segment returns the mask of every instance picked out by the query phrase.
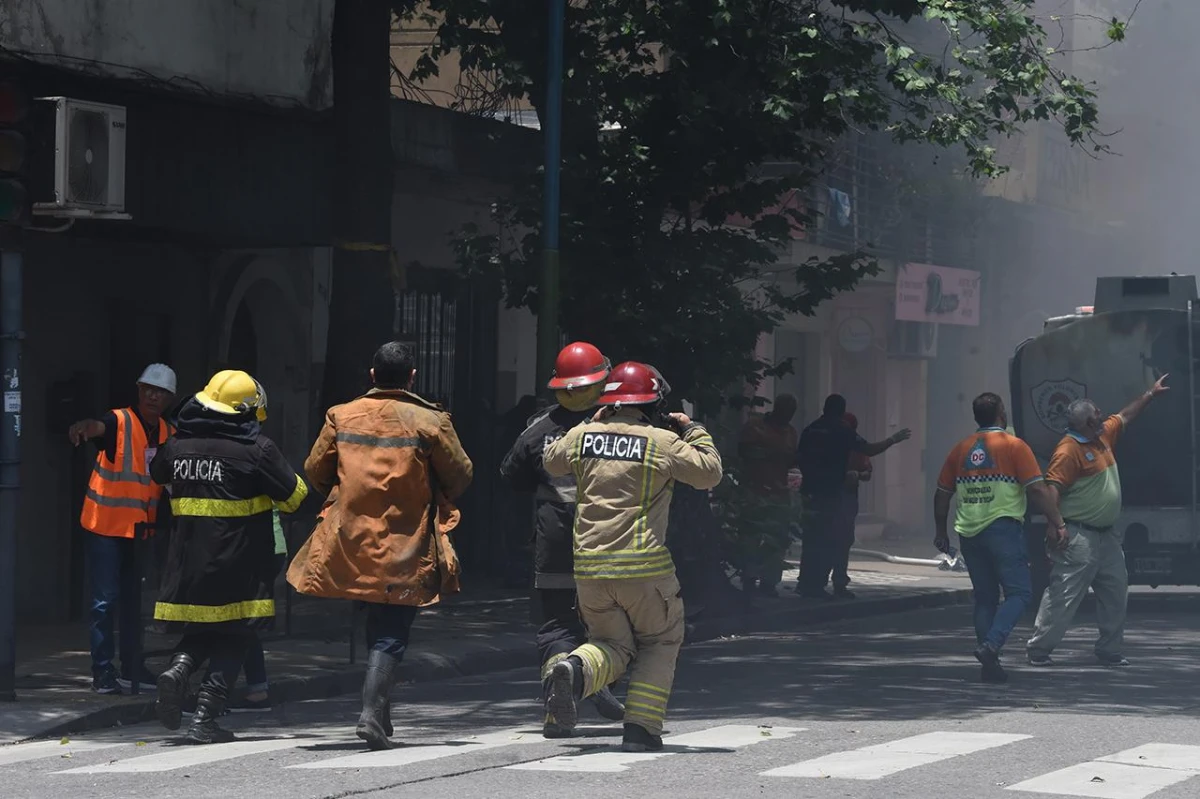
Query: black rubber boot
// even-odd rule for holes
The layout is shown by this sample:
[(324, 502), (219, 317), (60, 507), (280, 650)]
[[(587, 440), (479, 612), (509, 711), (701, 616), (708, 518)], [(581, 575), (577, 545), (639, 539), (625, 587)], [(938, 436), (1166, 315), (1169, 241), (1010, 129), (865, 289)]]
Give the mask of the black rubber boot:
[(622, 748), (623, 752), (649, 752), (658, 751), (663, 748), (663, 743), (660, 735), (654, 735), (638, 724), (626, 723), (624, 729)]
[(575, 734), (573, 730), (565, 729), (556, 722), (551, 714), (546, 714), (543, 727), (543, 737), (547, 739), (561, 739), (574, 737)]
[(222, 680), (211, 680), (202, 684), (198, 695), (196, 711), (187, 734), (187, 740), (194, 744), (226, 743), (235, 740), (235, 735), (217, 725), (217, 720), (224, 712), (228, 691)]
[(625, 708), (607, 686), (588, 698), (600, 715), (604, 718), (613, 721), (619, 721), (624, 718)]
[(190, 679), (196, 665), (188, 654), (180, 652), (174, 655), (170, 665), (157, 679), (156, 713), (160, 722), (166, 729), (174, 731), (180, 728), (183, 707)]
[(570, 731), (575, 728), (578, 718), (577, 703), (582, 696), (583, 681), (582, 664), (578, 657), (571, 656), (554, 664), (544, 686), (546, 701), (546, 711), (564, 731)]
[(356, 731), (356, 736), (365, 741), (371, 751), (380, 751), (392, 748), (392, 744), (388, 739), (390, 728), (390, 690), (396, 679), (399, 662), (396, 658), (373, 649), (369, 654), (362, 695), (362, 709)]

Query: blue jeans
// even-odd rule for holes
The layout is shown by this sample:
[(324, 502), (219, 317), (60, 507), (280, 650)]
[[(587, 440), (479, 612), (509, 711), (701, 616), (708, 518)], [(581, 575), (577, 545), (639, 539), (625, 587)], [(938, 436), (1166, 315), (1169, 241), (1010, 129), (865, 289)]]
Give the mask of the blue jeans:
[(244, 673), (247, 686), (247, 692), (253, 694), (267, 691), (269, 687), (265, 661), (265, 656), (261, 640), (255, 634), (249, 644), (244, 663)]
[(114, 634), (114, 618), (119, 614), (120, 643), (119, 648), (123, 677), (137, 677), (139, 664), (130, 662), (137, 648), (140, 625), (141, 576), (137, 568), (133, 539), (117, 538), (86, 532), (86, 548), (91, 580), (90, 636), (93, 676), (98, 678), (112, 668), (115, 651)]
[(402, 659), (409, 642), (410, 631), (418, 610), (416, 606), (393, 605), (377, 603), (364, 603), (366, 610), (365, 630), (368, 650), (378, 650), (398, 660)]
[[(975, 597), (974, 621), (977, 643), (987, 643), (1000, 650), (1032, 600), (1031, 575), (1028, 560), (1027, 547), (1022, 523), (1014, 518), (1005, 517), (996, 520), (975, 536), (960, 538), (961, 551), (967, 566)], [(1001, 588), (1004, 598), (1001, 603)]]
[[(269, 687), (265, 661), (265, 656), (261, 640), (257, 634), (253, 634), (250, 639), (243, 666), (248, 694), (266, 692)], [(276, 554), (274, 561), (274, 575), (276, 576), (286, 563), (286, 555)]]

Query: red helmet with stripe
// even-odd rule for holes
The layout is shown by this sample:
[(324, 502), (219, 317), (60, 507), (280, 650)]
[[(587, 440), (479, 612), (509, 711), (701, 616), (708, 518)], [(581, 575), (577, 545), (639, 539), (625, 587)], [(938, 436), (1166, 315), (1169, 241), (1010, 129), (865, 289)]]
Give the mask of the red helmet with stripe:
[(604, 392), (598, 400), (598, 404), (603, 405), (625, 404), (627, 405), (657, 403), (667, 394), (668, 387), (661, 375), (654, 367), (642, 363), (630, 361), (618, 365), (611, 372)]
[(584, 342), (574, 342), (563, 348), (557, 356), (553, 374), (547, 388), (554, 390), (576, 389), (594, 385), (605, 380), (611, 371), (611, 361), (602, 354), (594, 345)]

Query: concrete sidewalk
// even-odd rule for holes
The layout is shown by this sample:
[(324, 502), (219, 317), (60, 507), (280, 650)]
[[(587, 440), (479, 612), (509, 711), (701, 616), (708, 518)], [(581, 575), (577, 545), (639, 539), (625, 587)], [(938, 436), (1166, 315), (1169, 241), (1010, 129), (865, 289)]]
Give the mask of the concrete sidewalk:
[[(0, 743), (70, 734), (153, 719), (154, 691), (134, 696), (98, 696), (92, 692), (86, 625), (76, 624), (23, 630), (19, 633), (17, 674), (18, 702), (0, 706)], [(800, 626), (970, 601), (969, 585), (964, 576), (921, 567), (902, 567), (875, 561), (860, 561), (852, 565), (852, 586), (859, 598), (852, 601), (827, 602), (801, 599), (793, 592), (796, 570), (787, 572), (778, 598), (754, 598), (741, 606), (708, 607), (689, 619), (688, 642), (753, 632), (796, 628)], [(522, 667), (535, 668), (537, 660), (528, 594), (524, 592), (473, 586), (468, 583), (465, 593), (421, 612), (414, 627), (411, 646), (402, 666), (403, 681), (427, 681)], [(273, 704), (358, 692), (361, 685), (365, 652), (360, 619), (355, 630), (354, 663), (350, 660), (351, 604), (302, 598), (294, 599), (291, 636), (283, 635), (282, 601), (277, 631), (263, 636)], [(166, 667), (174, 639), (147, 632), (144, 642), (148, 665), (156, 673)], [(239, 677), (235, 698), (244, 692), (244, 678)]]

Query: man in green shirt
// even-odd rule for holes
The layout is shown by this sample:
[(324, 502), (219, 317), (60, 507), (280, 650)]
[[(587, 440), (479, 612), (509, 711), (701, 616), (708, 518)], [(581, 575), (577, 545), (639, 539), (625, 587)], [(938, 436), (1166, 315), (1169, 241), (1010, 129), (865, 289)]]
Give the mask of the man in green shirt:
[[(981, 678), (984, 682), (1004, 683), (1008, 677), (999, 662), (999, 652), (1032, 599), (1031, 577), (1023, 525), (1029, 494), (1058, 529), (1063, 524), (1031, 449), (1024, 441), (1006, 432), (1007, 416), (1001, 397), (991, 392), (979, 395), (972, 404), (978, 430), (958, 443), (951, 451), (941, 469), (935, 500), (936, 547), (945, 553), (950, 549), (947, 522), (951, 496), (958, 498), (954, 525), (975, 594), (976, 657), (982, 665)], [(999, 602), (1002, 587), (1005, 601)]]
[(1035, 630), (1027, 645), (1027, 657), (1032, 666), (1053, 666), (1050, 654), (1063, 638), (1090, 586), (1096, 593), (1099, 634), (1094, 653), (1104, 665), (1121, 666), (1129, 664), (1122, 651), (1128, 589), (1128, 574), (1123, 551), (1123, 533), (1115, 527), (1122, 508), (1121, 482), (1113, 448), (1125, 429), (1157, 396), (1167, 391), (1165, 374), (1152, 387), (1117, 414), (1103, 418), (1093, 401), (1086, 398), (1074, 401), (1068, 409), (1068, 431), (1055, 448), (1045, 479), (1067, 525), (1053, 543), (1051, 578), (1035, 622)]

